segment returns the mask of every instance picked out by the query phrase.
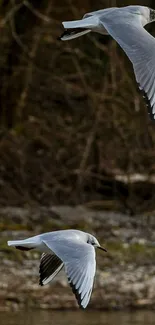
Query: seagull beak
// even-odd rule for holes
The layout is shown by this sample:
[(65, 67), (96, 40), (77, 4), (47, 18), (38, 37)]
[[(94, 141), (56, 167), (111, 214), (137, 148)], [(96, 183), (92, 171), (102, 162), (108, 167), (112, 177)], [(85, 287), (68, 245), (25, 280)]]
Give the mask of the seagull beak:
[(108, 251), (104, 248), (100, 246), (97, 246), (97, 248), (106, 252)]

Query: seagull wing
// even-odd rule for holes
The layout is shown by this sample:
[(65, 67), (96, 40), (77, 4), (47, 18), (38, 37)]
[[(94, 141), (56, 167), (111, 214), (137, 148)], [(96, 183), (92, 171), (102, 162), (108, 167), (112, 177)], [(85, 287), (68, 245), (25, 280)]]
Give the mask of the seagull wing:
[(40, 264), (39, 272), (40, 274), (40, 279), (39, 283), (41, 286), (46, 284), (48, 283), (59, 273), (63, 266), (63, 263), (61, 259), (60, 259), (54, 254), (43, 253), (41, 257)]
[(43, 240), (44, 244), (49, 248), (63, 261), (68, 280), (72, 288), (72, 290), (76, 297), (78, 303), (80, 307), (84, 308), (88, 305), (90, 298), (93, 286), (94, 278), (96, 269), (95, 248), (89, 244), (83, 242), (75, 239), (75, 240), (64, 239), (60, 238), (62, 239), (56, 241), (48, 240)]
[(115, 39), (125, 52), (131, 61), (133, 65), (135, 76), (140, 89), (143, 93), (143, 95), (146, 99), (148, 108), (148, 113), (150, 116), (151, 120), (155, 120), (155, 38), (146, 31), (143, 27), (139, 19), (135, 16), (130, 20), (124, 19), (123, 15), (118, 18), (114, 20), (106, 20), (106, 16), (101, 16), (100, 21), (104, 28), (106, 28), (110, 35)]

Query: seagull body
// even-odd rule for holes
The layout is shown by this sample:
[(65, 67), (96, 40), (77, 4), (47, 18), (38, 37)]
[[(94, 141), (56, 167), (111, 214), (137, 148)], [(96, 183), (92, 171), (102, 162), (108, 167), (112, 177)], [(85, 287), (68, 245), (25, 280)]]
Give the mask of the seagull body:
[(62, 24), (66, 30), (59, 39), (63, 40), (69, 40), (83, 35), (92, 31), (102, 34), (109, 34), (115, 39), (125, 52), (132, 63), (137, 83), (147, 102), (148, 110), (151, 120), (155, 120), (155, 38), (147, 32), (144, 28), (145, 25), (155, 20), (155, 10), (149, 8), (144, 6), (135, 6), (130, 6), (118, 8), (117, 7), (100, 10), (85, 14), (82, 20), (63, 22)]
[(8, 241), (8, 246), (13, 246), (21, 250), (26, 250), (37, 249), (43, 253), (41, 257), (39, 273), (40, 273), (40, 280), (39, 284), (44, 285), (48, 283), (58, 274), (60, 270), (64, 267), (70, 284), (80, 307), (84, 308), (88, 305), (90, 298), (93, 286), (94, 279), (96, 268), (95, 247), (107, 251), (101, 247), (99, 243), (95, 237), (89, 234), (82, 231), (76, 230), (59, 230), (61, 231), (56, 231), (42, 234), (22, 240)]

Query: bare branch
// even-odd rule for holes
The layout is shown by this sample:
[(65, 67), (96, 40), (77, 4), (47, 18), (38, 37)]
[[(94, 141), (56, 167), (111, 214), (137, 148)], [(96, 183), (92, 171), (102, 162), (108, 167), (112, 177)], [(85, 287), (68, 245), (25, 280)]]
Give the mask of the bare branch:
[(44, 21), (48, 23), (51, 22), (51, 19), (47, 16), (41, 13), (35, 8), (34, 8), (32, 4), (30, 4), (30, 2), (26, 0), (24, 0), (23, 3), (35, 16)]
[(13, 18), (16, 12), (17, 12), (24, 6), (28, 8), (35, 16), (44, 21), (48, 23), (51, 22), (51, 19), (47, 16), (41, 13), (35, 8), (34, 8), (32, 4), (30, 4), (30, 2), (26, 0), (24, 0), (24, 1), (18, 4), (13, 4), (13, 6), (3, 19), (0, 20), (0, 27), (3, 28), (9, 20)]
[(14, 14), (19, 11), (20, 8), (23, 7), (24, 4), (22, 3), (19, 4), (12, 7), (14, 8), (10, 8), (12, 9), (6, 14), (5, 18), (3, 18), (0, 22), (0, 27), (4, 27), (5, 24), (13, 17), (14, 17)]
[(18, 35), (16, 31), (14, 20), (13, 18), (15, 17), (11, 17), (10, 22), (11, 30), (13, 38), (15, 39), (17, 43), (28, 56), (30, 57), (29, 51), (28, 49), (23, 43)]

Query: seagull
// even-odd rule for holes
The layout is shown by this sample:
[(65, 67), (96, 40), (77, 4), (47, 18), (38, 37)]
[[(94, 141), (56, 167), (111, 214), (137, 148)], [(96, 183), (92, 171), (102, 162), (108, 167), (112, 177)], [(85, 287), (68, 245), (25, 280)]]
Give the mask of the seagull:
[(39, 283), (41, 286), (46, 284), (52, 281), (54, 277), (58, 274), (60, 270), (64, 267), (69, 283), (80, 307), (84, 309), (86, 308), (89, 302), (93, 287), (94, 278), (96, 269), (95, 248), (98, 248), (106, 252), (105, 248), (101, 247), (97, 239), (92, 235), (79, 230), (61, 230), (45, 233), (22, 240), (8, 241), (8, 246), (13, 246), (18, 249), (25, 251), (33, 249), (37, 249), (42, 252), (39, 271), (40, 275), (40, 279)]
[(124, 51), (130, 60), (132, 62), (136, 80), (146, 102), (148, 109), (148, 113), (151, 120), (155, 121), (155, 38), (144, 29), (145, 25), (155, 20), (155, 10), (145, 6), (131, 5), (132, 6), (120, 7), (113, 7), (88, 13), (85, 14), (81, 20), (68, 21), (62, 22), (65, 29), (66, 29), (59, 39), (64, 41), (73, 39), (83, 35), (92, 31), (102, 34), (109, 34), (115, 39)]

